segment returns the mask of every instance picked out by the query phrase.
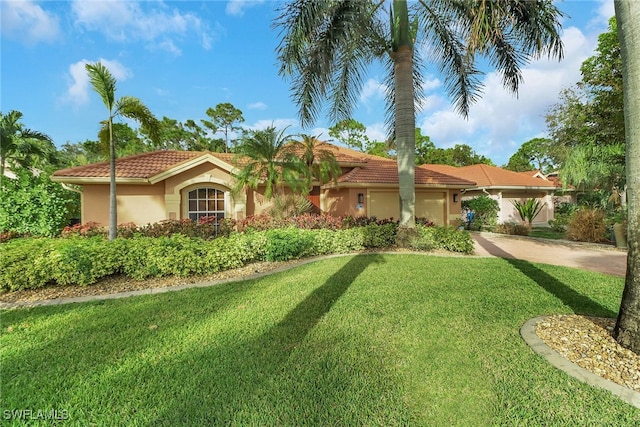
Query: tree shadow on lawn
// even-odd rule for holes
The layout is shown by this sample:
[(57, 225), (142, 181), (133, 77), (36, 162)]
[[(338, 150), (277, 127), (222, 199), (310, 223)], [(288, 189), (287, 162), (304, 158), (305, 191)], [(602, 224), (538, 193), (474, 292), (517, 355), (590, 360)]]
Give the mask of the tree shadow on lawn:
[[(77, 423), (104, 423), (158, 425), (270, 425), (335, 424), (410, 425), (410, 413), (402, 399), (402, 385), (395, 370), (383, 363), (386, 353), (384, 344), (372, 343), (372, 337), (352, 333), (337, 313), (331, 320), (330, 328), (324, 328), (311, 339), (306, 339), (370, 264), (384, 262), (384, 256), (375, 254), (353, 256), (279, 320), (275, 318), (270, 326), (260, 321), (260, 311), (254, 311), (252, 320), (235, 311), (257, 281), (251, 281), (225, 286), (212, 302), (203, 296), (212, 295), (205, 290), (194, 290), (155, 297), (142, 297), (133, 302), (131, 318), (136, 324), (129, 323), (126, 313), (114, 320), (108, 313), (114, 305), (127, 304), (125, 300), (90, 304), (96, 316), (89, 319), (89, 324), (70, 325), (70, 329), (61, 331), (45, 343), (37, 343), (29, 356), (19, 352), (8, 360), (16, 374), (24, 378), (26, 369), (42, 371), (39, 376), (31, 376), (29, 390), (41, 387), (58, 390), (51, 405), (69, 410), (71, 420)], [(220, 315), (228, 317), (228, 326), (212, 325), (206, 319)], [(263, 333), (251, 334), (251, 321), (266, 327)], [(65, 310), (60, 307), (34, 310), (43, 315)], [(203, 292), (201, 303), (194, 303), (194, 292)], [(40, 407), (43, 403), (36, 397), (27, 407)], [(160, 326), (156, 331), (150, 331), (148, 325), (155, 322)], [(50, 359), (54, 354), (64, 355), (64, 360)], [(259, 298), (263, 291), (259, 290), (248, 298)], [(29, 360), (31, 368), (24, 367), (20, 360)], [(301, 274), (296, 280), (306, 281)], [(55, 396), (48, 392), (45, 399)]]
[[(409, 421), (409, 413), (402, 401), (401, 385), (396, 382), (394, 373), (381, 362), (379, 355), (368, 351), (372, 347), (368, 337), (354, 336), (341, 328), (339, 319), (332, 319), (332, 327), (310, 341), (306, 339), (369, 264), (384, 262), (382, 255), (356, 255), (351, 259), (289, 312), (285, 317), (256, 338), (230, 346), (213, 346), (201, 349), (198, 360), (210, 360), (205, 373), (186, 382), (187, 388), (180, 398), (165, 403), (154, 422), (159, 424), (174, 425), (196, 417), (197, 421), (210, 424), (265, 425), (324, 425), (328, 424), (347, 425), (355, 423), (376, 424), (391, 424)], [(356, 364), (348, 363), (354, 359), (343, 355), (345, 349), (357, 349)], [(170, 362), (179, 365), (187, 360)]]
[(516, 259), (513, 255), (487, 240), (483, 238), (477, 238), (477, 242), (490, 253), (503, 259), (531, 279), (547, 292), (553, 295), (573, 310), (574, 313), (579, 314), (607, 317), (613, 317), (617, 314), (588, 297), (578, 292), (556, 278), (537, 267), (532, 263), (528, 261)]

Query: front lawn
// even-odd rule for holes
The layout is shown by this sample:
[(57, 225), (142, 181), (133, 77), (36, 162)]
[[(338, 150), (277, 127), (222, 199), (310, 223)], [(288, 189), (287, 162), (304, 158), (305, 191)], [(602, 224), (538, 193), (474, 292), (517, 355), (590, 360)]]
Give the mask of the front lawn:
[(639, 425), (640, 411), (607, 392), (588, 386), (554, 368), (527, 346), (518, 334), (521, 324), (535, 316), (556, 313), (575, 313), (614, 317), (624, 282), (620, 278), (572, 269), (506, 259), (439, 257), (411, 254), (368, 254), (326, 259), (260, 279), (164, 294), (82, 304), (4, 311), (0, 339), (2, 410), (57, 411), (68, 416), (73, 425), (280, 425), (284, 426), (411, 425), (424, 426), (457, 425)]

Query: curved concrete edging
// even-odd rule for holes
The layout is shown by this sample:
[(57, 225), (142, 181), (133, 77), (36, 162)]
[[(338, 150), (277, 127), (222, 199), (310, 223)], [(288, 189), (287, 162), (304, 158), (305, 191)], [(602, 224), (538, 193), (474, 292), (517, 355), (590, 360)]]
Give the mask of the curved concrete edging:
[(543, 340), (539, 338), (535, 332), (535, 328), (538, 322), (543, 320), (548, 316), (541, 316), (529, 320), (521, 327), (520, 334), (528, 345), (538, 354), (542, 356), (550, 363), (557, 368), (562, 370), (571, 376), (579, 380), (595, 387), (601, 388), (609, 391), (626, 402), (640, 409), (640, 393), (603, 378), (584, 369), (570, 361), (546, 345)]
[(41, 306), (50, 306), (77, 303), (110, 300), (142, 295), (158, 294), (183, 290), (193, 288), (200, 288), (213, 286), (231, 282), (238, 282), (260, 278), (268, 275), (286, 271), (293, 268), (320, 260), (353, 255), (357, 255), (359, 253), (347, 253), (345, 254), (334, 254), (302, 259), (296, 262), (281, 266), (274, 269), (242, 277), (238, 277), (200, 282), (190, 283), (165, 287), (151, 288), (107, 294), (91, 295), (76, 297), (59, 298), (53, 299), (10, 303), (0, 302), (0, 310), (20, 308), (27, 308)]

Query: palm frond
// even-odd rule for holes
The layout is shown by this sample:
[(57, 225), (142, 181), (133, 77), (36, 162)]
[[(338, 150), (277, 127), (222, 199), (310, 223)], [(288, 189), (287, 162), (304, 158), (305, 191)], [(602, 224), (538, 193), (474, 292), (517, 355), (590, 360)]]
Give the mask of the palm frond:
[(86, 64), (85, 66), (89, 76), (90, 82), (96, 93), (98, 93), (110, 113), (113, 109), (115, 100), (116, 84), (116, 80), (106, 67), (100, 62), (93, 64)]
[(283, 36), (277, 50), (281, 76), (292, 79), (292, 97), (299, 110), (299, 115), (303, 126), (313, 124), (328, 97), (330, 101), (330, 115), (335, 122), (339, 118), (348, 118), (362, 87), (362, 81), (367, 65), (382, 53), (380, 46), (372, 41), (380, 38), (376, 32), (382, 27), (376, 20), (376, 6), (370, 2), (343, 0), (300, 0), (289, 3), (281, 9), (281, 14), (274, 24), (280, 28)]
[(116, 101), (114, 111), (117, 112), (113, 115), (120, 115), (126, 118), (132, 119), (138, 122), (145, 131), (149, 138), (155, 143), (159, 143), (160, 133), (160, 124), (149, 108), (145, 105), (137, 98), (129, 96), (124, 96)]

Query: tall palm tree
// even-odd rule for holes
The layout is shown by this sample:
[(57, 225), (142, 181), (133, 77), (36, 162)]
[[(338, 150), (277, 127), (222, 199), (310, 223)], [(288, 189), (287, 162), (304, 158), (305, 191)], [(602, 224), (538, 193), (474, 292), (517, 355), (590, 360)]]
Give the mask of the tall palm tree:
[(24, 128), (23, 124), (19, 122), (23, 115), (20, 111), (12, 110), (4, 116), (0, 111), (0, 177), (4, 176), (5, 167), (5, 163), (10, 163), (25, 167), (39, 166), (43, 162), (53, 161), (55, 150), (52, 140), (49, 136), (43, 133)]
[(93, 88), (99, 95), (107, 109), (109, 115), (107, 119), (101, 122), (102, 127), (99, 133), (101, 139), (107, 139), (109, 143), (110, 181), (109, 239), (114, 240), (117, 234), (117, 210), (116, 187), (116, 155), (113, 126), (114, 119), (120, 116), (139, 122), (153, 141), (157, 141), (159, 134), (159, 122), (150, 111), (138, 98), (127, 96), (115, 99), (116, 85), (116, 80), (109, 71), (101, 62), (85, 65)]
[(271, 126), (263, 130), (250, 131), (242, 140), (238, 148), (238, 164), (242, 165), (240, 170), (234, 177), (236, 184), (233, 192), (236, 194), (246, 187), (256, 189), (261, 185), (265, 185), (265, 192), (264, 196), (268, 201), (282, 191), (285, 183), (294, 190), (299, 189), (301, 182), (298, 178), (302, 172), (300, 164), (288, 157), (283, 149), (291, 140), (292, 136), (285, 134), (286, 129), (278, 132), (275, 127)]
[(332, 151), (322, 147), (324, 143), (319, 140), (317, 136), (312, 136), (302, 133), (300, 141), (293, 141), (290, 145), (286, 147), (285, 152), (289, 159), (294, 162), (301, 162), (302, 178), (306, 183), (306, 187), (302, 190), (307, 193), (312, 190), (313, 182), (326, 183), (332, 180), (336, 180), (341, 174), (341, 168)]
[[(543, 54), (561, 58), (563, 50), (559, 32), (561, 13), (550, 0), (517, 1), (513, 0), (420, 0), (409, 6), (407, 0), (394, 0), (388, 9), (385, 0), (358, 1), (346, 0), (292, 0), (285, 5), (275, 23), (284, 34), (277, 50), (281, 74), (292, 79), (293, 96), (297, 103), (302, 126), (308, 126), (314, 122), (326, 99), (331, 103), (330, 120), (335, 122), (348, 118), (358, 99), (367, 67), (375, 61), (385, 62), (388, 71), (387, 124), (397, 146), (401, 206), (400, 233), (411, 233), (415, 228), (415, 183), (414, 179), (415, 135), (415, 113), (423, 98), (421, 73), (423, 56), (436, 62), (446, 81), (446, 87), (458, 111), (467, 116), (471, 104), (481, 95), (480, 71), (476, 63), (481, 56), (501, 73), (505, 87), (516, 93), (522, 80), (521, 68), (533, 58)], [(422, 43), (425, 49), (414, 49), (415, 43)]]
[(624, 289), (617, 321), (614, 331), (614, 335), (620, 344), (640, 355), (640, 196), (640, 123), (638, 119), (640, 115), (640, 4), (633, 0), (614, 0), (623, 64), (624, 110), (625, 124), (626, 158), (628, 220), (628, 251), (626, 276)]

